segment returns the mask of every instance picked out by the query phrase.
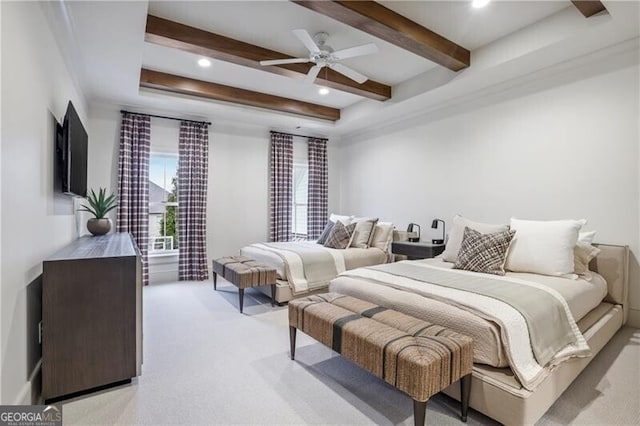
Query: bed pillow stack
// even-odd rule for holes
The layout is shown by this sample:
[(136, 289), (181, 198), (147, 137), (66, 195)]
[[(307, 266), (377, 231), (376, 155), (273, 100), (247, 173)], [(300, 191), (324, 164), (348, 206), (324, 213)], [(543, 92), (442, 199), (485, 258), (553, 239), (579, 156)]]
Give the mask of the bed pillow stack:
[[(457, 215), (453, 221), (453, 226), (446, 249), (441, 257), (446, 261), (455, 263), (454, 268), (501, 274), (501, 269), (496, 267), (500, 260), (501, 247), (491, 246), (490, 241), (496, 244), (505, 236), (500, 234), (510, 230), (514, 232), (511, 242), (507, 247), (506, 256), (502, 261), (503, 271), (524, 272), (571, 278), (575, 278), (579, 275), (584, 279), (590, 279), (591, 275), (588, 268), (589, 262), (598, 255), (600, 250), (592, 244), (596, 231), (580, 232), (587, 220), (532, 221), (512, 218), (510, 225), (490, 224), (475, 222)], [(488, 236), (483, 240), (480, 236)], [(483, 249), (486, 253), (480, 253)]]

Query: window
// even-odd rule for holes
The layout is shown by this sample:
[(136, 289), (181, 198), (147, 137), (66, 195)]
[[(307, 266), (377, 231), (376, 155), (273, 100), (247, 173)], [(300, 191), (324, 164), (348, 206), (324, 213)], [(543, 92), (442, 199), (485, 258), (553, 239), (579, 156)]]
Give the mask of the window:
[(307, 195), (308, 189), (308, 164), (298, 164), (294, 163), (293, 170), (293, 190), (292, 223), (293, 240), (307, 240), (307, 204), (308, 199)]
[(178, 249), (177, 218), (177, 185), (178, 155), (151, 153), (149, 163), (149, 254), (163, 254)]
[(293, 139), (293, 159), (292, 212), (292, 237), (294, 241), (307, 240), (307, 219), (308, 199), (307, 195), (308, 191), (308, 146), (306, 138), (295, 136)]

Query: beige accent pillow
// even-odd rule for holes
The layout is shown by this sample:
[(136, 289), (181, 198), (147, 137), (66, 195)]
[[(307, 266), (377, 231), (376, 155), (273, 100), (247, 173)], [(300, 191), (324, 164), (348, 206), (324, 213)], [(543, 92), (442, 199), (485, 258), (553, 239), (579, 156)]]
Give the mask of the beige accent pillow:
[(353, 237), (350, 246), (358, 248), (369, 248), (375, 226), (378, 220), (377, 218), (357, 218), (353, 220), (356, 224)]
[(522, 220), (511, 218), (511, 227), (516, 233), (508, 253), (505, 269), (516, 272), (527, 272), (553, 276), (574, 276), (574, 248), (578, 240), (579, 232), (587, 220), (570, 220), (540, 221)]
[(509, 226), (505, 224), (489, 224), (472, 221), (457, 214), (453, 219), (453, 223), (445, 249), (442, 255), (443, 260), (449, 262), (456, 262), (458, 258), (458, 254), (463, 240), (465, 226), (484, 234), (488, 234), (509, 231)]
[(371, 241), (370, 247), (375, 247), (380, 249), (386, 252), (390, 250), (390, 245), (393, 238), (393, 224), (390, 222), (378, 222), (374, 228)]
[(589, 271), (588, 267), (591, 260), (597, 256), (601, 251), (599, 248), (592, 246), (589, 242), (578, 241), (575, 246), (573, 251), (574, 255), (574, 273), (580, 275), (587, 275)]

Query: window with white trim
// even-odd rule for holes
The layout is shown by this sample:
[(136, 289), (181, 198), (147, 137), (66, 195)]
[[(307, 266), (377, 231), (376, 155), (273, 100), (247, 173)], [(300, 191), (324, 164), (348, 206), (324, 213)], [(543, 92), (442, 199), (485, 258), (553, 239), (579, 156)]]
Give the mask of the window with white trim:
[(178, 154), (155, 153), (151, 152), (149, 162), (149, 254), (156, 254), (170, 253), (178, 249), (178, 230), (177, 226), (178, 204), (177, 200), (178, 170)]
[(293, 146), (293, 164), (292, 225), (293, 240), (307, 240), (307, 220), (308, 198), (308, 146), (305, 138), (298, 137), (294, 137)]

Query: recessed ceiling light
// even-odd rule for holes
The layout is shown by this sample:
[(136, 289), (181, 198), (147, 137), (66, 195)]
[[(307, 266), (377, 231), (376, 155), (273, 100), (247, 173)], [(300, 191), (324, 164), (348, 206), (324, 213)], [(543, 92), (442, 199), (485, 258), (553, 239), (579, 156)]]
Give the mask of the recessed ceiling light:
[(321, 87), (318, 91), (319, 94), (321, 95), (325, 95), (329, 94), (329, 89), (326, 87)]
[(477, 8), (482, 8), (486, 6), (490, 1), (491, 0), (473, 0), (472, 3), (472, 7)]
[(208, 59), (204, 58), (202, 58), (197, 61), (198, 65), (202, 67), (208, 67), (212, 64), (211, 63)]

